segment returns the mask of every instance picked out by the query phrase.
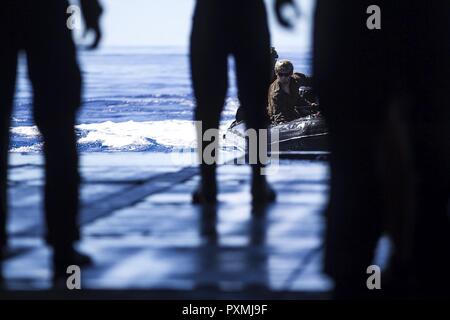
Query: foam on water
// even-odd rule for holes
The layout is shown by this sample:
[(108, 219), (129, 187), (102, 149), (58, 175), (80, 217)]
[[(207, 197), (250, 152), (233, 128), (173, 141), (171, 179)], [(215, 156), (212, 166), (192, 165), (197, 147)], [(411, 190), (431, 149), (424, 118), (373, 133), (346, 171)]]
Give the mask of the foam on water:
[(139, 122), (131, 121), (115, 123), (110, 121), (100, 123), (79, 125), (75, 128), (81, 130), (83, 137), (77, 141), (81, 145), (85, 144), (98, 143), (107, 148), (114, 150), (129, 150), (145, 148), (157, 144), (166, 149), (187, 147), (191, 146), (195, 139), (195, 129), (192, 121), (178, 120), (169, 120), (167, 121), (153, 121)]
[[(81, 124), (76, 126), (77, 138), (77, 142), (80, 150), (85, 152), (104, 151), (142, 151), (165, 152), (180, 151), (189, 149), (193, 149), (197, 148), (195, 122), (184, 120), (167, 120), (163, 121), (148, 121), (138, 122), (134, 121), (118, 122), (107, 121), (99, 123)], [(42, 147), (42, 140), (39, 131), (36, 126), (22, 126), (10, 128), (13, 139), (13, 144), (10, 152), (39, 152)], [(229, 126), (230, 120), (221, 125), (222, 132)]]
[(10, 129), (11, 134), (16, 135), (27, 137), (35, 137), (39, 135), (40, 134), (39, 131), (36, 126), (22, 126), (20, 127), (14, 127)]

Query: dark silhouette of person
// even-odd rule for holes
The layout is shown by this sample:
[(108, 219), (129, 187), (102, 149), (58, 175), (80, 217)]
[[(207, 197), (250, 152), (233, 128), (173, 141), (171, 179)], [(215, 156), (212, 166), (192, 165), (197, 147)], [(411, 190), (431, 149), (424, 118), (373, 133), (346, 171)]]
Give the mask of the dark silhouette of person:
[[(228, 56), (233, 56), (235, 61), (238, 93), (246, 124), (249, 129), (265, 129), (268, 125), (268, 117), (266, 111), (267, 94), (271, 78), (271, 53), (270, 38), (264, 1), (260, 0), (197, 0), (194, 15), (190, 46), (190, 60), (194, 93), (196, 101), (195, 120), (201, 121), (202, 129), (199, 133), (199, 150), (202, 154), (211, 142), (203, 138), (206, 131), (210, 129), (218, 129), (220, 116), (223, 107), (228, 85)], [(216, 163), (210, 164), (201, 156), (201, 182), (199, 187), (193, 194), (193, 203), (215, 203), (217, 194), (216, 173)], [(251, 189), (254, 202), (265, 203), (275, 200), (275, 193), (266, 181), (260, 170), (265, 164), (258, 158), (258, 162), (252, 165), (253, 175)]]
[[(67, 266), (73, 264), (81, 266), (90, 262), (90, 258), (74, 249), (73, 243), (79, 239), (77, 220), (79, 205), (79, 184), (78, 161), (74, 128), (76, 113), (80, 105), (82, 80), (76, 57), (76, 51), (67, 22), (69, 17), (66, 12), (69, 5), (67, 1), (59, 0), (40, 1), (28, 0), (7, 0), (2, 2), (0, 14), (0, 32), (2, 40), (2, 47), (0, 51), (0, 140), (0, 245), (5, 249), (7, 242), (6, 229), (7, 207), (7, 165), (10, 121), (16, 80), (18, 55), (22, 51), (26, 54), (29, 77), (32, 85), (35, 122), (43, 136), (45, 161), (45, 197), (44, 201), (47, 230), (47, 242), (53, 247), (53, 265), (55, 278), (65, 275)], [(102, 10), (97, 0), (80, 0), (81, 7), (87, 30), (94, 31), (95, 37), (92, 48), (96, 47), (101, 38), (99, 19)]]
[[(325, 245), (325, 270), (335, 281), (335, 297), (340, 298), (383, 297), (450, 297), (450, 282), (445, 273), (450, 265), (450, 232), (449, 215), (450, 175), (450, 113), (448, 92), (450, 88), (450, 4), (445, 1), (377, 1), (374, 9), (372, 1), (344, 2), (318, 0), (315, 16), (314, 37), (314, 73), (315, 85), (330, 132), (331, 193), (327, 211), (327, 223)], [(391, 238), (392, 250), (388, 267), (382, 274), (383, 285), (379, 295), (367, 289), (367, 267), (372, 264), (379, 237), (384, 234)], [(276, 0), (277, 17), (286, 28), (292, 25), (281, 13), (281, 7), (295, 4), (294, 0)], [(373, 19), (379, 19), (377, 28)]]
[[(271, 55), (271, 71), (272, 69), (271, 75), (271, 79), (270, 83), (271, 83), (276, 80), (277, 77), (275, 73), (275, 65), (279, 56), (275, 48), (276, 47), (271, 47), (270, 51)], [(231, 125), (230, 124), (230, 128), (232, 128), (245, 120), (244, 112), (244, 108), (241, 106), (239, 106), (236, 112), (235, 119)]]
[[(316, 8), (314, 38), (314, 77), (317, 91), (330, 134), (331, 193), (327, 213), (327, 227), (325, 243), (325, 270), (335, 281), (335, 293), (337, 298), (348, 298), (380, 296), (413, 297), (450, 297), (450, 282), (446, 273), (450, 265), (450, 227), (448, 214), (450, 161), (450, 40), (450, 3), (446, 1), (376, 1), (380, 14), (376, 16), (377, 8), (369, 8), (373, 1), (319, 1)], [(385, 285), (378, 296), (366, 287), (367, 267), (372, 264), (379, 237), (386, 233), (392, 241), (393, 249), (388, 268), (381, 277)], [(372, 19), (380, 18), (381, 29), (375, 28)]]

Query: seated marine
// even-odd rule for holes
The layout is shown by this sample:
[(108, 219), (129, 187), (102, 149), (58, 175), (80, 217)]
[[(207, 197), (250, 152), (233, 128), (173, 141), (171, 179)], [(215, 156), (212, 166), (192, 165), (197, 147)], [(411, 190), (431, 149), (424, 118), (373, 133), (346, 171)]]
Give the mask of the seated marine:
[(300, 94), (300, 87), (311, 86), (312, 82), (312, 78), (300, 73), (294, 73), (293, 64), (287, 60), (282, 60), (277, 62), (275, 66), (276, 80), (270, 85), (268, 96), (268, 113), (272, 124), (279, 124), (287, 122), (310, 115), (316, 114), (318, 111), (318, 105), (314, 102), (308, 100), (305, 96)]

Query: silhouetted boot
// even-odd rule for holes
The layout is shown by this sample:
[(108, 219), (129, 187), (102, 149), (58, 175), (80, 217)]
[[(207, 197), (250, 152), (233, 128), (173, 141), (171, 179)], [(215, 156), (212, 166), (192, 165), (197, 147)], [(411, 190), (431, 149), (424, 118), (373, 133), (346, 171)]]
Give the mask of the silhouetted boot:
[(217, 192), (216, 171), (216, 167), (212, 165), (208, 165), (202, 164), (201, 169), (201, 180), (197, 189), (193, 192), (192, 197), (192, 202), (195, 204), (217, 204)]
[(193, 192), (192, 197), (192, 202), (195, 204), (213, 204), (217, 203), (217, 191), (205, 190), (201, 185)]
[(74, 249), (72, 245), (69, 246), (54, 248), (53, 257), (53, 281), (55, 285), (62, 282), (65, 283), (67, 278), (67, 268), (72, 265), (80, 267), (92, 265), (92, 259), (88, 255), (81, 253)]
[(262, 206), (276, 201), (276, 193), (267, 181), (264, 175), (261, 175), (258, 168), (258, 170), (254, 170), (252, 180), (251, 190), (252, 198), (252, 206)]

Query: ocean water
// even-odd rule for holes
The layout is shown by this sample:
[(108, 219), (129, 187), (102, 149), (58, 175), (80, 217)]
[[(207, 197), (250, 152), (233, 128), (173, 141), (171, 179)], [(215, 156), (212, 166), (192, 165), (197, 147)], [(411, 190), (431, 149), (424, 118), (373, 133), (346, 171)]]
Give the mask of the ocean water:
[[(193, 114), (195, 103), (192, 92), (188, 55), (184, 48), (168, 47), (146, 47), (144, 48), (106, 48), (96, 51), (84, 51), (79, 53), (79, 62), (84, 78), (83, 104), (78, 115), (76, 128), (78, 148), (82, 152), (176, 152), (196, 148), (196, 140)], [(32, 118), (32, 92), (27, 77), (25, 57), (21, 57), (13, 116), (11, 126), (11, 134), (10, 153), (40, 153), (42, 149), (42, 140)], [(230, 59), (229, 90), (222, 115), (221, 128), (224, 131), (233, 120), (238, 105), (232, 59)], [(277, 50), (281, 59), (289, 59), (293, 61), (296, 70), (310, 75), (310, 53), (291, 50)], [(233, 146), (228, 146), (222, 141), (221, 147), (225, 149)]]

